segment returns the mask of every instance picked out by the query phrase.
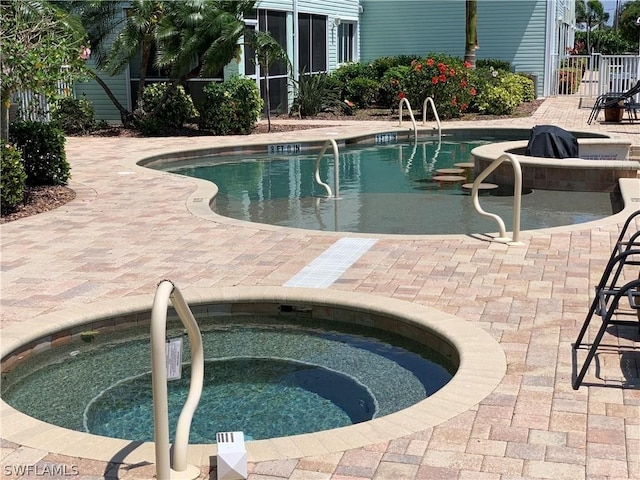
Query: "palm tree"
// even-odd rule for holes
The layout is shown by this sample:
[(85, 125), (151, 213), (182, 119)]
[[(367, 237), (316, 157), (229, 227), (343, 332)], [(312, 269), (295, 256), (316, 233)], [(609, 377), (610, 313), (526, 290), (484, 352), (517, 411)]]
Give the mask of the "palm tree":
[(475, 51), (478, 47), (477, 30), (477, 0), (466, 0), (466, 20), (465, 24), (466, 28), (465, 55), (464, 60), (470, 64), (472, 69), (475, 69), (476, 59)]
[(140, 0), (132, 0), (126, 12), (125, 20), (108, 53), (106, 63), (107, 70), (110, 75), (114, 75), (122, 73), (136, 55), (140, 54), (141, 63), (137, 95), (138, 102), (141, 101), (145, 86), (147, 68), (151, 60), (151, 53), (156, 40), (156, 30), (163, 17), (166, 3), (162, 1)]
[(234, 59), (239, 59), (241, 51), (240, 39), (244, 34), (245, 27), (243, 18), (253, 10), (256, 0), (190, 0), (183, 2), (170, 2), (157, 31), (157, 45), (158, 51), (156, 63), (159, 67), (171, 69), (172, 86), (165, 91), (164, 96), (152, 114), (156, 114), (160, 109), (163, 102), (178, 85), (191, 78), (213, 76)]
[(269, 32), (254, 30), (250, 35), (248, 43), (255, 53), (255, 62), (259, 65), (265, 76), (265, 82), (266, 110), (269, 133), (271, 129), (271, 122), (270, 113), (271, 109), (270, 100), (269, 77), (269, 71), (276, 61), (284, 61), (286, 65), (287, 71), (291, 71), (291, 63), (286, 52), (280, 44), (273, 38)]
[(584, 0), (578, 0), (576, 3), (576, 20), (577, 22), (586, 24), (587, 54), (591, 54), (592, 48), (590, 37), (591, 31), (595, 28), (601, 28), (605, 25), (609, 18), (609, 13), (605, 12), (602, 3), (598, 0), (588, 0), (585, 5)]
[[(244, 32), (244, 24), (242, 20), (255, 6), (255, 0), (191, 0), (177, 1), (133, 0), (125, 18), (121, 16), (118, 2), (98, 0), (75, 0), (67, 3), (67, 8), (77, 13), (88, 31), (96, 65), (111, 75), (121, 73), (136, 55), (141, 54), (141, 68), (137, 99), (141, 99), (144, 91), (146, 70), (150, 62), (171, 72), (172, 88), (166, 89), (164, 96), (152, 112), (146, 112), (151, 116), (158, 113), (175, 87), (186, 80), (199, 76), (212, 76), (240, 54), (240, 46), (238, 42)], [(133, 118), (133, 114), (120, 104), (108, 87), (94, 71), (93, 76), (119, 110), (123, 122), (126, 126)], [(115, 33), (117, 39), (107, 48), (109, 36)], [(150, 58), (153, 47), (157, 50), (155, 58)]]
[[(137, 55), (141, 54), (141, 67), (137, 98), (141, 99), (145, 84), (146, 69), (151, 60), (151, 53), (155, 40), (155, 31), (159, 22), (162, 18), (166, 2), (151, 0), (132, 0), (125, 16), (122, 16), (122, 5), (118, 2), (95, 0), (75, 0), (58, 3), (80, 19), (87, 32), (92, 50), (92, 58), (97, 69), (103, 70), (110, 75), (115, 75), (123, 72), (131, 60)], [(123, 124), (128, 125), (133, 117), (131, 112), (120, 103), (110, 89), (95, 71), (91, 71), (91, 75), (103, 89), (120, 113)], [(111, 43), (111, 37), (115, 33), (116, 39)]]

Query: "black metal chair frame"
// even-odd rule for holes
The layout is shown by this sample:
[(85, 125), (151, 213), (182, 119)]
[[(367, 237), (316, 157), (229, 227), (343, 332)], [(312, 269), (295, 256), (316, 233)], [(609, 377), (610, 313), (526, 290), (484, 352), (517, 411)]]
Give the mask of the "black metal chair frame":
[[(602, 316), (602, 323), (588, 351), (587, 356), (580, 370), (572, 380), (572, 387), (576, 390), (580, 387), (592, 360), (609, 325), (640, 325), (640, 278), (618, 285), (624, 267), (629, 265), (640, 266), (640, 230), (631, 235), (625, 240), (631, 221), (640, 214), (640, 209), (629, 216), (622, 229), (603, 274), (595, 290), (595, 294), (591, 306), (577, 338), (572, 347), (575, 359), (577, 359), (577, 351), (581, 346), (590, 323), (594, 315)], [(627, 296), (629, 303), (629, 308), (621, 308), (620, 301)], [(635, 320), (624, 320), (629, 316), (638, 316)]]
[[(601, 110), (605, 108), (619, 106), (627, 111), (631, 123), (637, 116), (636, 110), (640, 109), (640, 103), (633, 102), (633, 97), (640, 92), (640, 80), (626, 92), (610, 92), (598, 96), (590, 113), (587, 123), (590, 124), (596, 120)], [(633, 116), (631, 115), (633, 111)]]

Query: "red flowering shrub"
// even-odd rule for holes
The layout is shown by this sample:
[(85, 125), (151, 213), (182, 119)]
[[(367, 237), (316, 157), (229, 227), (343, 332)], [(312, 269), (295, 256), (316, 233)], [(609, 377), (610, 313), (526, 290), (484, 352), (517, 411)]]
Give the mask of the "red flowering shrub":
[(440, 118), (442, 119), (459, 117), (467, 108), (475, 93), (475, 89), (470, 83), (468, 74), (470, 65), (458, 58), (442, 54), (430, 54), (425, 58), (418, 58), (413, 61), (410, 69), (403, 81), (403, 88), (407, 98), (415, 110), (421, 109), (425, 100), (429, 96), (433, 98)]

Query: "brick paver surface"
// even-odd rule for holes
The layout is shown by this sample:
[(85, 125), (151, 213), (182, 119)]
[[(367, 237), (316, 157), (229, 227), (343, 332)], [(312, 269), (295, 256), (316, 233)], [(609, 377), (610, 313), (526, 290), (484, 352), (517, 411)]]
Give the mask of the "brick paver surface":
[[(510, 247), (466, 237), (444, 239), (381, 239), (330, 288), (388, 296), (427, 305), (458, 316), (486, 330), (502, 345), (508, 362), (507, 374), (494, 392), (470, 410), (432, 429), (386, 443), (338, 453), (250, 465), (250, 480), (284, 479), (335, 480), (471, 479), (476, 480), (539, 479), (640, 479), (640, 393), (637, 370), (640, 361), (638, 329), (628, 331), (627, 339), (609, 334), (607, 342), (624, 344), (631, 349), (624, 369), (616, 352), (602, 356), (598, 375), (588, 374), (589, 385), (575, 391), (571, 387), (572, 364), (571, 347), (589, 307), (592, 290), (598, 280), (622, 225), (604, 222), (599, 226), (524, 235), (523, 245)], [(267, 140), (256, 135), (242, 138), (68, 138), (67, 147), (76, 199), (57, 210), (2, 225), (2, 326), (62, 309), (81, 306), (96, 300), (153, 293), (158, 280), (168, 277), (182, 289), (227, 286), (280, 286), (334, 242), (337, 237), (299, 231), (221, 222), (197, 217), (188, 211), (185, 202), (194, 189), (194, 181), (133, 167), (127, 159), (179, 148), (189, 149)], [(112, 478), (149, 478), (155, 473), (151, 466), (102, 463), (34, 450), (4, 440), (0, 443), (4, 477), (17, 478), (11, 466), (46, 462), (73, 465), (79, 479)], [(577, 108), (578, 98), (555, 98), (546, 100), (532, 118), (481, 122), (489, 126), (529, 127), (542, 123), (589, 131), (607, 131), (640, 144), (639, 124), (585, 125), (589, 111)], [(327, 137), (331, 132), (384, 130), (395, 124), (345, 122), (345, 126), (295, 132), (296, 141)], [(291, 134), (273, 134), (267, 141), (288, 140)], [(211, 473), (203, 466), (202, 479)]]

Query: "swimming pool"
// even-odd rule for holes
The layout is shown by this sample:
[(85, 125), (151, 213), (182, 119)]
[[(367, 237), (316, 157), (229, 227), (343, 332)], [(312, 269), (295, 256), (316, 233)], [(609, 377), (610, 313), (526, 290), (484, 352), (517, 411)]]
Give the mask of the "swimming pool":
[[(468, 162), (472, 148), (501, 140), (484, 134), (461, 140), (428, 140), (412, 143), (391, 140), (376, 145), (348, 145), (340, 147), (339, 198), (328, 198), (325, 189), (314, 180), (314, 165), (317, 153), (288, 155), (277, 150), (273, 153), (202, 157), (179, 165), (164, 164), (161, 169), (210, 181), (218, 186), (219, 191), (212, 205), (213, 210), (220, 215), (244, 221), (324, 231), (394, 234), (469, 234), (496, 231), (495, 221), (477, 215), (469, 195), (462, 185), (473, 181), (473, 169), (465, 168), (455, 174), (463, 178), (456, 182), (437, 181), (438, 170), (458, 169), (457, 164)], [(605, 192), (581, 192), (526, 190), (522, 200), (521, 229), (535, 229), (576, 224), (600, 219), (618, 212), (621, 208), (617, 195)], [(482, 198), (482, 207), (501, 216), (509, 229), (513, 202), (512, 191), (508, 188), (499, 188)], [(333, 188), (333, 157), (327, 154), (320, 165), (320, 178)]]
[[(454, 365), (435, 351), (399, 335), (361, 326), (283, 317), (225, 316), (216, 319), (201, 319), (206, 362), (203, 395), (193, 420), (190, 443), (214, 443), (218, 431), (244, 431), (247, 438), (252, 440), (302, 434), (352, 425), (402, 410), (423, 400), (444, 386), (455, 371)], [(134, 328), (126, 331), (99, 333), (71, 343), (35, 356), (4, 377), (2, 398), (15, 408), (41, 420), (63, 427), (109, 437), (152, 442), (154, 433), (148, 328)], [(172, 433), (189, 389), (189, 371), (184, 371), (181, 380), (169, 381), (169, 407), (170, 429)], [(175, 337), (183, 333), (177, 326), (169, 334)], [(187, 347), (184, 360), (191, 358)]]

